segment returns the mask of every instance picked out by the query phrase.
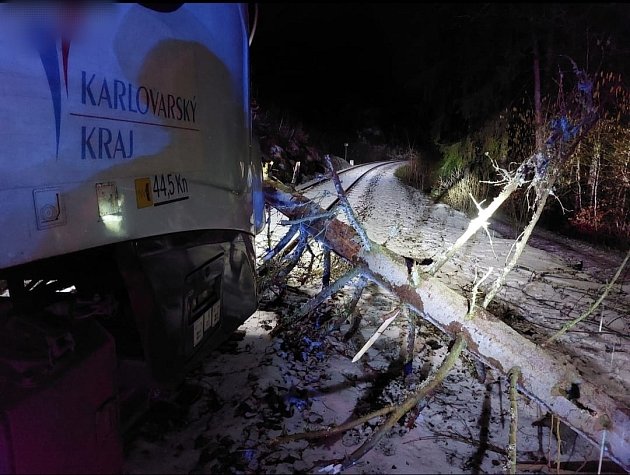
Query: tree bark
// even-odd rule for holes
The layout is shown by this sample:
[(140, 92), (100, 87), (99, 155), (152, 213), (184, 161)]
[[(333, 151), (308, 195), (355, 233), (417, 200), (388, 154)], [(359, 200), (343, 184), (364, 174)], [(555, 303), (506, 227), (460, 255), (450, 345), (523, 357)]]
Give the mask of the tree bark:
[[(521, 335), (483, 308), (474, 309), (474, 318), (466, 318), (470, 308), (467, 299), (425, 273), (417, 286), (410, 282), (404, 258), (371, 241), (369, 251), (360, 246), (362, 241), (353, 228), (336, 219), (319, 219), (304, 224), (304, 229), (339, 255), (355, 265), (367, 268), (367, 277), (393, 293), (424, 318), (452, 337), (463, 335), (469, 351), (487, 365), (506, 375), (515, 366), (522, 368), (518, 386), (521, 391), (560, 417), (563, 422), (597, 446), (600, 444), (602, 431), (607, 430), (607, 455), (626, 469), (630, 469), (630, 410), (623, 404), (608, 396), (604, 390), (583, 379), (568, 357), (555, 357)], [(267, 202), (291, 219), (320, 214), (324, 211), (305, 197), (276, 182), (265, 181), (264, 191)], [(580, 387), (580, 398), (570, 400), (566, 397), (574, 383)]]

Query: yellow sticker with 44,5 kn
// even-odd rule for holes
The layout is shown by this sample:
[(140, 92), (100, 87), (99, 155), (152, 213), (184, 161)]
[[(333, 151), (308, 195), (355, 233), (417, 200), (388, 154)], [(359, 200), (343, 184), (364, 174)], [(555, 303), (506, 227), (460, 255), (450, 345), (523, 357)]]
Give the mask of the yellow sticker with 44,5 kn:
[(153, 206), (153, 200), (151, 186), (151, 179), (148, 177), (142, 178), (135, 179), (135, 187), (137, 207), (139, 209), (151, 206)]
[(144, 177), (135, 179), (135, 187), (137, 207), (140, 209), (149, 207), (166, 205), (190, 199), (190, 197), (187, 179), (180, 173), (171, 172), (173, 173), (160, 173), (156, 174), (151, 177)]

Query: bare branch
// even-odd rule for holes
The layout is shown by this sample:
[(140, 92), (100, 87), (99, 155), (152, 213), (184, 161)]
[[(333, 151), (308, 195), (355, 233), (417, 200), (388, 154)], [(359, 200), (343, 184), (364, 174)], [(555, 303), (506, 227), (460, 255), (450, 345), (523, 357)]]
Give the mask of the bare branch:
[(330, 285), (331, 269), (331, 252), (328, 246), (324, 244), (323, 266), (322, 285), (323, 287), (327, 287)]
[(303, 286), (307, 280), (311, 277), (313, 265), (315, 260), (316, 256), (311, 247), (307, 242), (306, 249), (307, 250), (311, 257), (308, 265), (305, 271), (302, 273), (303, 275), (299, 282)]
[(326, 287), (318, 294), (309, 300), (291, 317), (284, 322), (276, 326), (270, 333), (271, 337), (277, 335), (280, 331), (302, 319), (316, 308), (328, 298), (346, 285), (352, 280), (361, 274), (364, 270), (362, 267), (358, 266), (351, 269), (330, 286)]
[(513, 269), (525, 248), (526, 244), (538, 221), (543, 211), (545, 204), (555, 180), (553, 176), (545, 187), (539, 193), (537, 204), (537, 208), (529, 223), (523, 232), (520, 239), (516, 242), (515, 251), (507, 265), (504, 268), (501, 274), (496, 280), (484, 300), (483, 307), (487, 308), (489, 304), (503, 286), (508, 275)]
[[(535, 172), (535, 176), (529, 186), (538, 186), (539, 182), (547, 179), (549, 158), (547, 154), (538, 153), (524, 160), (499, 194), (486, 209), (480, 212), (477, 218), (473, 219), (464, 233), (457, 239), (455, 243), (437, 257), (432, 265), (427, 271), (429, 275), (434, 275), (488, 220), (513, 192), (525, 183), (528, 172), (533, 168)], [(553, 133), (547, 141), (548, 150), (555, 146), (559, 147), (556, 154), (556, 167), (562, 166), (573, 153), (577, 146), (588, 132), (592, 129), (599, 119), (599, 113), (595, 110), (590, 110), (580, 123), (572, 128), (572, 141), (566, 147), (563, 136), (558, 137)], [(550, 178), (549, 187), (553, 185), (554, 178)]]
[(384, 321), (355, 356), (352, 361), (353, 363), (359, 360), (368, 350), (375, 342), (385, 330), (393, 321), (397, 317), (400, 312), (400, 308), (397, 308), (387, 314), (383, 317)]
[[(355, 335), (359, 328), (362, 319), (362, 315), (358, 307), (355, 305), (351, 315), (351, 324), (350, 328), (343, 337), (343, 341), (347, 341)], [(367, 284), (367, 280), (362, 278), (359, 284), (361, 285), (356, 288), (353, 298), (353, 302), (356, 297), (357, 303), (361, 294), (365, 288)]]
[(269, 250), (262, 258), (263, 262), (267, 262), (280, 252), (290, 241), (299, 230), (301, 228), (297, 225), (292, 225), (287, 232), (280, 240), (273, 249)]
[(347, 468), (353, 465), (376, 445), (381, 439), (396, 423), (399, 419), (413, 408), (443, 381), (457, 361), (463, 349), (466, 349), (466, 341), (461, 335), (456, 338), (454, 345), (438, 370), (417, 389), (414, 394), (405, 400), (388, 418), (368, 439), (364, 444), (347, 457), (343, 463), (343, 469)]
[(510, 400), (511, 404), (510, 413), (510, 428), (508, 450), (508, 458), (509, 474), (516, 474), (517, 454), (517, 440), (518, 418), (517, 389), (517, 385), (520, 374), (520, 367), (514, 367), (509, 371), (510, 381)]
[(332, 179), (339, 199), (339, 203), (345, 214), (350, 224), (355, 230), (361, 239), (364, 248), (369, 251), (370, 249), (370, 241), (365, 231), (358, 221), (358, 220), (351, 206), (348, 201), (347, 197), (332, 163), (331, 157), (327, 154), (324, 159), (331, 173)]
[(453, 245), (436, 257), (434, 262), (427, 271), (429, 275), (434, 275), (473, 235), (482, 227), (487, 223), (489, 219), (494, 213), (520, 185), (525, 175), (525, 163), (519, 167), (519, 170), (507, 185), (503, 189), (499, 195), (495, 198), (488, 207), (480, 211), (476, 219), (471, 220), (467, 229), (456, 241)]
[(323, 213), (319, 215), (309, 216), (292, 220), (284, 220), (280, 221), (280, 225), (292, 225), (299, 224), (320, 219), (326, 219), (331, 218), (335, 216), (335, 212), (326, 212), (328, 213)]
[(604, 290), (598, 299), (581, 315), (577, 318), (566, 324), (556, 333), (549, 338), (544, 342), (543, 346), (547, 345), (565, 333), (571, 328), (582, 321), (594, 312), (605, 299), (626, 265), (630, 257), (630, 249), (611, 281), (605, 286)]
[(326, 428), (321, 430), (298, 433), (282, 436), (272, 439), (269, 443), (273, 445), (299, 440), (306, 440), (317, 439), (341, 433), (367, 422), (375, 418), (389, 414), (398, 408), (396, 405), (390, 405), (368, 414), (335, 427)]
[(285, 280), (288, 275), (298, 263), (303, 253), (306, 248), (308, 240), (308, 234), (301, 231), (297, 246), (294, 249), (286, 258), (286, 263), (274, 277), (272, 282), (277, 283)]
[(469, 311), (468, 318), (472, 318), (476, 306), (476, 302), (479, 286), (490, 276), (494, 269), (491, 265), (488, 270), (482, 277), (478, 282), (476, 279), (476, 267), (475, 270), (475, 282), (473, 286), (471, 294), (472, 294), (471, 298), (471, 302)]
[(355, 322), (360, 321), (360, 317), (356, 318), (360, 315), (357, 305), (366, 286), (367, 282), (365, 278), (359, 277), (358, 281), (356, 282), (354, 290), (350, 300), (339, 317), (334, 320), (329, 326), (327, 331), (330, 332), (339, 330), (342, 324), (349, 316), (352, 320), (351, 329), (355, 327)]
[(412, 370), (412, 365), (414, 356), (414, 352), (416, 332), (415, 317), (407, 306), (403, 304), (401, 307), (403, 318), (406, 324), (406, 330), (401, 347), (401, 354), (404, 365), (403, 370), (405, 375), (409, 374)]

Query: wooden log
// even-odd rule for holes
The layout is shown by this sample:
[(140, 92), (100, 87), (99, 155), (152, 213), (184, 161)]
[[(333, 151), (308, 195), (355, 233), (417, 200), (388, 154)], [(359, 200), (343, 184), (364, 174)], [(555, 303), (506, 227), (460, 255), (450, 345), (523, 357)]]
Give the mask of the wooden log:
[[(404, 258), (372, 241), (368, 252), (361, 245), (361, 240), (353, 228), (336, 219), (321, 219), (305, 223), (304, 229), (340, 256), (352, 263), (369, 269), (368, 277), (393, 293), (427, 320), (452, 337), (463, 336), (471, 353), (486, 364), (506, 375), (514, 367), (520, 367), (521, 373), (518, 383), (519, 390), (539, 403), (555, 414), (565, 423), (596, 446), (602, 441), (602, 431), (606, 430), (606, 455), (625, 469), (630, 471), (630, 408), (607, 395), (605, 390), (583, 379), (576, 367), (572, 365), (568, 356), (555, 356), (524, 337), (483, 308), (473, 308), (473, 318), (465, 318), (469, 312), (469, 301), (433, 277), (422, 275), (417, 285), (410, 281)], [(277, 182), (265, 181), (264, 186), (265, 199), (272, 206), (291, 219), (320, 214), (325, 211), (309, 199)], [(579, 399), (567, 398), (574, 383), (579, 387)]]

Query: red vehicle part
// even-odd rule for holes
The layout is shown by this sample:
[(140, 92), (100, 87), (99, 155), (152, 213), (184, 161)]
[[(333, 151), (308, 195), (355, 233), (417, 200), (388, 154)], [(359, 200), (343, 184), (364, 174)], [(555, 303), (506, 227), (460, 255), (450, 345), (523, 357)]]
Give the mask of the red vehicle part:
[(116, 360), (113, 338), (95, 321), (59, 324), (33, 319), (10, 319), (4, 322), (0, 346), (0, 379), (3, 390), (0, 396), (0, 473), (120, 473), (123, 461), (119, 430), (117, 391), (115, 384)]

